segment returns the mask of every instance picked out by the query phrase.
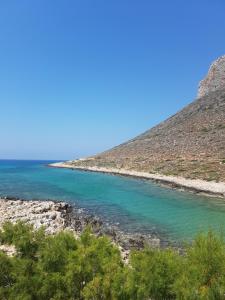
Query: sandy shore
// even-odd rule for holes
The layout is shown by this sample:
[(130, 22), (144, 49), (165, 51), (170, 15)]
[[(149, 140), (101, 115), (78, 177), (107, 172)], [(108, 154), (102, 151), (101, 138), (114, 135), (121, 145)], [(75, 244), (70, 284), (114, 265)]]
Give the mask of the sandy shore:
[(195, 192), (204, 194), (212, 196), (217, 196), (225, 198), (225, 183), (223, 182), (206, 181), (198, 179), (188, 179), (181, 177), (161, 175), (159, 174), (153, 174), (149, 173), (123, 169), (110, 168), (96, 167), (85, 167), (72, 165), (70, 162), (58, 162), (60, 163), (55, 163), (48, 165), (52, 167), (76, 169), (88, 171), (107, 173), (128, 176), (152, 180), (166, 184), (175, 188), (181, 188)]

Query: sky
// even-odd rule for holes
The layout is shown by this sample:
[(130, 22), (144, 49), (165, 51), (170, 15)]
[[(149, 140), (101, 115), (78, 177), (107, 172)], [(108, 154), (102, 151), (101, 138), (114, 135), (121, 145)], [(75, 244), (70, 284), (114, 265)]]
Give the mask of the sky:
[(211, 62), (225, 53), (225, 0), (154, 0), (47, 0), (8, 0), (0, 2), (0, 159), (50, 159), (55, 160), (70, 159), (92, 155), (112, 147), (132, 138), (167, 118), (181, 109), (195, 98), (199, 81), (205, 76)]

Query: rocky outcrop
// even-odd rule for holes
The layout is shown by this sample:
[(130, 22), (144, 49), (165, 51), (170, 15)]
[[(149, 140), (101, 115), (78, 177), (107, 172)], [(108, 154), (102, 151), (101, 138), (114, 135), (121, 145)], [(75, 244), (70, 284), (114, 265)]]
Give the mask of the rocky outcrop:
[(17, 199), (11, 199), (5, 198), (0, 200), (0, 216), (1, 214), (0, 223), (0, 228), (4, 222), (9, 221), (13, 223), (17, 222), (19, 220), (32, 224), (36, 230), (42, 226), (46, 227), (46, 233), (53, 234), (61, 230), (68, 229), (72, 229), (71, 215), (71, 209), (69, 205), (65, 202), (43, 201), (34, 200), (30, 201), (23, 200)]
[[(121, 250), (122, 255), (124, 259), (127, 259), (130, 249), (140, 249), (144, 247), (144, 245), (150, 245), (156, 247), (168, 245), (166, 241), (162, 241), (154, 234), (145, 234), (124, 232), (114, 225), (107, 224), (98, 217), (86, 212), (84, 209), (76, 207), (64, 202), (50, 201), (30, 200), (30, 201), (7, 197), (3, 198), (0, 198), (0, 228), (6, 220), (14, 223), (20, 220), (33, 225), (35, 229), (39, 229), (43, 225), (47, 234), (54, 234), (63, 230), (69, 230), (75, 234), (78, 238), (83, 231), (89, 225), (96, 236), (107, 235), (111, 239), (113, 243), (117, 244)], [(0, 245), (0, 249), (10, 255), (15, 254), (15, 248), (9, 245)]]
[(198, 95), (198, 99), (208, 94), (217, 90), (224, 89), (225, 89), (225, 55), (220, 57), (212, 63), (212, 64), (205, 79), (202, 80), (199, 85)]

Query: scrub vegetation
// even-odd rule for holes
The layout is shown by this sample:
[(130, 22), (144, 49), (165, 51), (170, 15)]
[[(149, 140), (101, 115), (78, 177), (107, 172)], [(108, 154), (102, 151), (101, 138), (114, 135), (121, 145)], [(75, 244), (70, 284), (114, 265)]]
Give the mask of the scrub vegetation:
[(184, 251), (181, 256), (175, 249), (158, 249), (146, 248), (140, 251), (131, 251), (128, 264), (123, 262), (120, 251), (107, 237), (97, 237), (92, 234), (90, 229), (86, 229), (78, 240), (72, 233), (64, 231), (54, 235), (46, 235), (44, 229), (34, 230), (32, 226), (20, 222), (14, 224), (8, 222), (4, 224), (0, 234), (0, 244), (15, 246), (15, 254), (10, 256), (1, 251), (0, 256), (0, 299), (21, 300), (50, 300), (101, 299), (105, 300), (116, 299), (124, 300), (129, 299), (135, 300), (154, 299), (224, 299), (225, 289), (225, 244), (223, 237), (211, 232), (197, 236), (193, 243), (184, 247)]

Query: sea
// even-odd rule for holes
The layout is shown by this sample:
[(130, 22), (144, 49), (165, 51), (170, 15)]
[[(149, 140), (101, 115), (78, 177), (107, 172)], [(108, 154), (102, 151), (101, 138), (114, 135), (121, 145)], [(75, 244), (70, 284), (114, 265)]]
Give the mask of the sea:
[(161, 237), (171, 241), (181, 242), (193, 239), (199, 233), (213, 230), (219, 233), (224, 233), (225, 225), (225, 200), (219, 198), (203, 196), (166, 187), (148, 180), (139, 179), (92, 172), (48, 167), (53, 161), (15, 160), (0, 160), (0, 196), (6, 196), (17, 197), (29, 200), (34, 199), (38, 199), (45, 200), (49, 199), (66, 201), (80, 208), (84, 209), (89, 213), (96, 215), (107, 223), (118, 226), (119, 229), (132, 233), (154, 233)]

